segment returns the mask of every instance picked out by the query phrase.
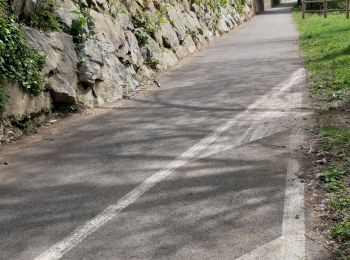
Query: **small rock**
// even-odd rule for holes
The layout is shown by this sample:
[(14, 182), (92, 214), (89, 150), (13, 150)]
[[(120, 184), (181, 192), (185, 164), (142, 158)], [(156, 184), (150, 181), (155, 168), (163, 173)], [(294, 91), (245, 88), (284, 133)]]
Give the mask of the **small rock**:
[(295, 219), (299, 219), (299, 215), (297, 215), (296, 214)]
[(51, 141), (55, 141), (55, 138), (46, 138), (42, 140)]
[(5, 165), (6, 165), (10, 164), (7, 162), (2, 163)]
[(316, 160), (317, 165), (318, 164), (326, 164), (327, 162), (326, 158), (322, 158), (324, 159)]
[(317, 153), (316, 156), (318, 156), (318, 157), (326, 155), (328, 153), (325, 151), (321, 151)]
[(155, 80), (154, 79), (154, 83), (160, 88), (161, 87), (159, 82)]

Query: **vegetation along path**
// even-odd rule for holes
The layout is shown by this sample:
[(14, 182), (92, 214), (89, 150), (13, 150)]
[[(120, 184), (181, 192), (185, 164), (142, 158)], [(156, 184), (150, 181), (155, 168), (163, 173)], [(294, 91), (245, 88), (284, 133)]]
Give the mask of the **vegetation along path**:
[(293, 2), (266, 12), (214, 44), (198, 53), (185, 64), (170, 71), (159, 79), (161, 88), (122, 102), (116, 107), (106, 108), (103, 112), (70, 122), (49, 133), (41, 133), (29, 141), (25, 139), (7, 146), (0, 156), (0, 173), (1, 204), (0, 209), (0, 259), (258, 259), (299, 259), (312, 258), (319, 259), (314, 248), (305, 237), (304, 184), (298, 176), (302, 174), (300, 167), (300, 145), (303, 141), (303, 117), (308, 115), (307, 102), (303, 100), (306, 74), (297, 47), (298, 34), (290, 13)]
[[(306, 15), (305, 20), (301, 19), (300, 11), (296, 10), (293, 14), (300, 31), (300, 43), (306, 66), (309, 72), (310, 90), (315, 111), (315, 124), (309, 133), (309, 143), (306, 164), (310, 166), (306, 172), (309, 198), (311, 222), (310, 230), (317, 230), (322, 235), (324, 247), (333, 253), (333, 258), (342, 259), (349, 259), (350, 255), (350, 167), (349, 163), (350, 153), (349, 105), (350, 61), (349, 43), (350, 39), (349, 21), (344, 14), (336, 13), (329, 14), (327, 20), (318, 15)], [(345, 2), (338, 2), (337, 5), (345, 4)]]

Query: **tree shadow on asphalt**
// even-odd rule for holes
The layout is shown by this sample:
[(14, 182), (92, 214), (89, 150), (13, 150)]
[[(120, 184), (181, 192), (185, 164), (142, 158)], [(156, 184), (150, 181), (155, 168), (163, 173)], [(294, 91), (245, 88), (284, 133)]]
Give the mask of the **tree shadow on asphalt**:
[[(242, 60), (241, 67), (234, 70), (225, 63), (212, 61), (208, 67), (201, 67), (201, 63), (194, 59), (193, 67), (183, 66), (174, 73), (170, 72), (166, 76), (175, 84), (155, 92), (150, 96), (129, 101), (125, 106), (70, 126), (54, 137), (54, 141), (43, 140), (35, 145), (27, 146), (8, 157), (9, 165), (0, 167), (2, 182), (0, 186), (0, 226), (1, 254), (6, 254), (6, 259), (18, 259), (21, 254), (27, 254), (31, 248), (49, 247), (66, 236), (78, 226), (93, 217), (107, 206), (114, 203), (154, 173), (164, 168), (169, 162), (210, 133), (219, 126), (243, 111), (253, 102), (285, 79), (285, 75), (269, 73), (283, 69), (287, 73), (293, 73), (298, 64), (284, 69), (285, 59), (271, 63), (265, 69), (266, 57), (259, 60)], [(231, 246), (234, 254), (240, 254), (246, 241), (231, 232), (235, 230), (245, 232), (252, 246), (279, 235), (280, 225), (276, 225), (282, 218), (283, 192), (286, 168), (285, 160), (278, 161), (271, 157), (275, 150), (281, 155), (280, 148), (274, 147), (267, 158), (250, 158), (249, 154), (240, 158), (211, 156), (197, 161), (180, 169), (173, 178), (166, 179), (124, 211), (120, 218), (125, 219), (113, 226), (121, 232), (110, 233), (115, 236), (102, 244), (91, 242), (90, 251), (117, 244), (124, 245), (124, 257), (131, 250), (144, 251), (148, 248), (127, 242), (139, 235), (146, 234), (154, 246), (150, 253), (150, 258), (169, 257), (185, 249), (187, 245), (193, 244), (201, 248), (220, 247), (220, 235), (227, 234), (241, 242)], [(142, 216), (158, 211), (158, 216), (141, 226), (134, 225), (145, 221)], [(269, 138), (284, 138), (289, 133), (276, 130)], [(206, 202), (213, 208), (219, 208), (210, 212), (205, 212)], [(257, 229), (261, 231), (263, 238), (252, 233)], [(138, 222), (127, 223), (128, 217)], [(255, 109), (263, 112), (267, 109), (262, 107)], [(190, 221), (186, 221), (186, 216), (194, 216)], [(129, 231), (125, 233), (124, 226), (129, 225)], [(217, 78), (207, 76), (213, 72)], [(254, 63), (255, 69), (248, 70)], [(201, 79), (202, 85), (195, 84)], [(273, 219), (267, 220), (264, 215)], [(248, 212), (251, 217), (246, 219)]]
[[(125, 259), (130, 249), (150, 254), (148, 244), (132, 244), (136, 236), (146, 236), (155, 246), (151, 252), (154, 258), (174, 255), (190, 244), (200, 248), (219, 247), (219, 240), (229, 229), (240, 234), (239, 230), (253, 234), (255, 228), (261, 229), (264, 239), (276, 239), (276, 224), (282, 220), (284, 176), (286, 167), (284, 161), (274, 165), (272, 171), (270, 167), (272, 162), (268, 160), (249, 160), (214, 157), (197, 160), (176, 172), (174, 178), (167, 179), (160, 183), (134, 204), (125, 209), (121, 220), (117, 218), (116, 223), (108, 224), (101, 234), (108, 233), (109, 241), (101, 242), (88, 241), (88, 247), (84, 247), (87, 253), (91, 250), (101, 250), (112, 243), (112, 248), (119, 244), (124, 246)], [(16, 258), (18, 253), (33, 246), (31, 238), (44, 238), (48, 244), (53, 244), (67, 235), (79, 225), (90, 219), (107, 206), (116, 202), (120, 197), (136, 187), (139, 183), (127, 181), (118, 185), (116, 180), (126, 173), (118, 169), (114, 171), (106, 171), (102, 170), (94, 173), (90, 180), (77, 180), (67, 184), (49, 185), (40, 177), (35, 189), (18, 184), (1, 185), (1, 241), (6, 241), (2, 246), (2, 252), (8, 252), (8, 259)], [(140, 154), (132, 156), (115, 156), (107, 160), (130, 160), (135, 163), (139, 160), (171, 161), (172, 157), (163, 155), (151, 156)], [(145, 169), (133, 170), (129, 172), (132, 176), (150, 174), (158, 170), (157, 167), (145, 167)], [(262, 242), (261, 237), (248, 235), (248, 242), (253, 246)], [(213, 207), (217, 210), (201, 213), (205, 207)], [(149, 221), (136, 226), (135, 223), (142, 223), (142, 216)], [(244, 248), (239, 244), (242, 248), (236, 247), (235, 254)], [(145, 216), (149, 214), (159, 214), (150, 218)], [(274, 218), (267, 221), (262, 215)], [(262, 188), (261, 183), (267, 183)], [(104, 179), (102, 183), (97, 179)], [(192, 216), (189, 221), (187, 216)], [(249, 219), (244, 217), (250, 215)]]

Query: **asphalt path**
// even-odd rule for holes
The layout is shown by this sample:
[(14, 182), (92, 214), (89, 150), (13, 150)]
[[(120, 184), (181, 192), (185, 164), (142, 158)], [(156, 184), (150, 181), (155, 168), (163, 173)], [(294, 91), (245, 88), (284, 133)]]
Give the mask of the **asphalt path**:
[(304, 138), (298, 123), (303, 111), (303, 93), (305, 89), (305, 74), (297, 46), (297, 32), (290, 14), (291, 4), (283, 4), (257, 17), (196, 54), (180, 66), (159, 77), (161, 88), (141, 94), (95, 114), (77, 120), (51, 131), (51, 135), (40, 134), (8, 146), (0, 152), (0, 161), (9, 163), (0, 165), (0, 259), (237, 259), (305, 259), (303, 185), (297, 177), (299, 173), (298, 148)]

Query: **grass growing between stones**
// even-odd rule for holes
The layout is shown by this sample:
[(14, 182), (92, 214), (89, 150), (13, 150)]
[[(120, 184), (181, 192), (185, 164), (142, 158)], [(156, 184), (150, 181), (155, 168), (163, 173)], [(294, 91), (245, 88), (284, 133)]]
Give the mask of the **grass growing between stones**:
[[(320, 205), (312, 205), (321, 208), (324, 215), (321, 221), (326, 222), (321, 224), (327, 226), (327, 234), (328, 244), (335, 255), (334, 258), (341, 259), (349, 259), (350, 251), (350, 140), (349, 110), (350, 92), (350, 20), (346, 19), (344, 13), (329, 14), (327, 19), (317, 14), (307, 14), (305, 20), (301, 19), (301, 12), (295, 9), (293, 16), (300, 34), (299, 42), (306, 67), (309, 73), (310, 90), (315, 106), (317, 124), (311, 138), (316, 147), (314, 154), (315, 158), (310, 160), (309, 166), (313, 159), (313, 166), (310, 171), (318, 174), (319, 179), (318, 184), (314, 184), (314, 188), (321, 196)], [(327, 206), (323, 207), (323, 201), (327, 201)]]

